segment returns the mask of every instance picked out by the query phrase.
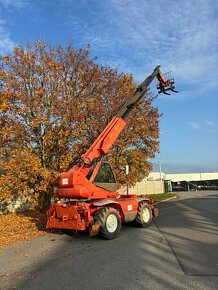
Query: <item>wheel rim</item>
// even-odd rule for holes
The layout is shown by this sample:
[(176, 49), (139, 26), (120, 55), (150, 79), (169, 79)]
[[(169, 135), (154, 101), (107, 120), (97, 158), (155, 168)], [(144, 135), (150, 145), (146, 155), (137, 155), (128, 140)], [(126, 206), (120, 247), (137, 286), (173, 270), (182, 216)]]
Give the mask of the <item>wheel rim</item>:
[(116, 231), (118, 224), (117, 218), (114, 214), (110, 214), (107, 218), (106, 223), (106, 227), (109, 232), (112, 233)]
[(150, 217), (150, 212), (148, 208), (144, 208), (142, 214), (142, 216), (143, 222), (147, 223), (149, 221)]

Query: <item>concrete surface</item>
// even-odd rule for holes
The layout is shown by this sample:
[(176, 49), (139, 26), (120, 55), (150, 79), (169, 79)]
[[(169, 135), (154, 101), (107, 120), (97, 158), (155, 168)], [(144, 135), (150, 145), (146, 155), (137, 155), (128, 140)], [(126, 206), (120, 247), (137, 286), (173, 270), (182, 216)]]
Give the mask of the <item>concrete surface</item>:
[(218, 213), (218, 192), (193, 192), (191, 193), (182, 193), (178, 201), (171, 201), (158, 205), (160, 212), (160, 218), (147, 229), (137, 228), (127, 224), (122, 227), (120, 236), (116, 240), (107, 241), (94, 238), (89, 238), (87, 233), (82, 233), (77, 235), (51, 234), (23, 243), (15, 243), (11, 245), (2, 247), (0, 251), (0, 289), (36, 289), (73, 289), (77, 290), (116, 289), (152, 289), (156, 290), (165, 289), (218, 289), (218, 233), (217, 229)]

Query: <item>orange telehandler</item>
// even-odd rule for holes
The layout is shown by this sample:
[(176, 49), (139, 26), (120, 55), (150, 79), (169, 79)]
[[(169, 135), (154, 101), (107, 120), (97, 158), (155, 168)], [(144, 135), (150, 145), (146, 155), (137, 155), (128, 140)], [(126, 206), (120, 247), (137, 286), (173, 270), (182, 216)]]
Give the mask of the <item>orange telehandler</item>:
[(136, 105), (146, 93), (151, 82), (156, 78), (159, 92), (167, 94), (169, 90), (175, 92), (174, 80), (171, 72), (166, 74), (168, 78), (160, 72), (160, 66), (157, 66), (151, 74), (142, 82), (128, 99), (99, 136), (83, 156), (78, 164), (73, 166), (69, 171), (65, 172), (60, 175), (59, 187), (57, 190), (57, 201), (50, 208), (48, 212), (47, 228), (65, 229), (78, 230), (82, 231), (89, 230), (90, 236), (98, 235), (103, 238), (110, 239), (117, 237), (120, 231), (122, 222), (127, 222), (134, 221), (139, 227), (149, 227), (153, 217), (158, 216), (158, 211), (153, 204), (153, 200), (146, 196), (126, 195), (119, 195), (116, 191), (116, 182), (109, 163), (101, 161), (102, 157), (107, 154), (109, 150), (126, 125), (126, 119), (129, 114)]

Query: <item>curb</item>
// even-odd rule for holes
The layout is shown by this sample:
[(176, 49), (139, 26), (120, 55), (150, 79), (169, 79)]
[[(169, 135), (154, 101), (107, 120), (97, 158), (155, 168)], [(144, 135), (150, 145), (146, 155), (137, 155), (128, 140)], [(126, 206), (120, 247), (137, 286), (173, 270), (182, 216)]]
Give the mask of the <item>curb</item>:
[(173, 199), (178, 199), (178, 196), (173, 196), (175, 197), (171, 197), (167, 199), (160, 201), (154, 203), (154, 205), (155, 205), (166, 202)]

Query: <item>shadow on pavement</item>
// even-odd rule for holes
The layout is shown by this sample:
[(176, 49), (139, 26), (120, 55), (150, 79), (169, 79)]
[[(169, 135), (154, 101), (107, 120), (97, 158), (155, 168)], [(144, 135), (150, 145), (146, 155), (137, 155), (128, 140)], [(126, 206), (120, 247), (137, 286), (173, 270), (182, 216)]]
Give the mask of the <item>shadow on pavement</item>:
[(198, 276), (218, 276), (218, 192), (217, 194), (209, 195), (206, 197), (200, 197), (181, 200), (177, 202), (160, 205), (161, 217), (156, 223), (161, 232), (165, 237), (185, 274)]

